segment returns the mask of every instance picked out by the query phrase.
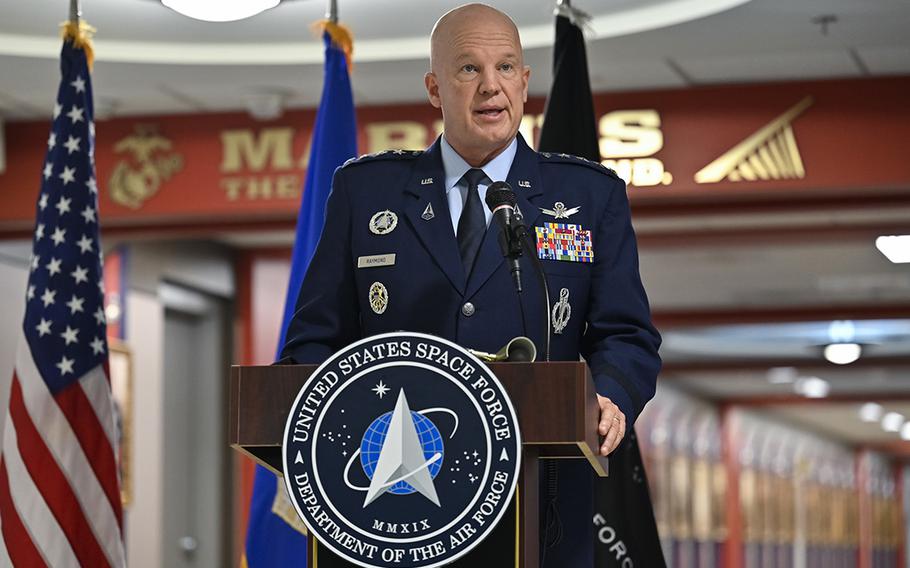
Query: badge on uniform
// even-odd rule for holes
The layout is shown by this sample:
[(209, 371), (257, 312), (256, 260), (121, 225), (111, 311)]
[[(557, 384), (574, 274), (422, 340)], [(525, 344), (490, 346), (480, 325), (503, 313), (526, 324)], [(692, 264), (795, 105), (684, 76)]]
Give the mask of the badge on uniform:
[(557, 219), (561, 219), (568, 218), (578, 212), (581, 207), (579, 206), (567, 208), (563, 202), (557, 201), (554, 205), (553, 209), (541, 208), (540, 209), (543, 213), (554, 217)]
[(571, 316), (572, 310), (569, 300), (569, 290), (566, 288), (561, 288), (560, 297), (553, 307), (551, 317), (554, 334), (561, 335), (566, 326)]
[(590, 230), (584, 229), (581, 225), (558, 223), (546, 223), (542, 226), (535, 226), (537, 254), (540, 259), (592, 263), (594, 256)]
[(378, 235), (383, 235), (389, 233), (394, 230), (397, 225), (398, 219), (397, 215), (393, 212), (389, 210), (386, 210), (375, 213), (371, 218), (369, 224), (369, 228), (372, 233)]
[(368, 297), (370, 306), (373, 312), (380, 316), (385, 311), (388, 305), (389, 298), (387, 288), (380, 282), (374, 282), (369, 289), (369, 295)]

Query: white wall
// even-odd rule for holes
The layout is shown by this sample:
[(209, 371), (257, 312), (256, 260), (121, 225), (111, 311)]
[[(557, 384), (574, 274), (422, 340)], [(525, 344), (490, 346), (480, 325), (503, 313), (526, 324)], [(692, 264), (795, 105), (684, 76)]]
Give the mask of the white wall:
[(126, 296), (126, 308), (128, 313), (126, 334), (133, 353), (133, 421), (133, 447), (131, 469), (133, 476), (133, 503), (125, 510), (127, 561), (132, 568), (157, 568), (161, 566), (163, 483), (162, 479), (165, 412), (163, 406), (163, 346), (164, 310), (156, 295), (138, 291), (129, 291)]
[(2, 439), (3, 428), (8, 404), (9, 387), (15, 362), (15, 352), (24, 314), (26, 285), (28, 277), (29, 244), (25, 243), (0, 243), (0, 439)]

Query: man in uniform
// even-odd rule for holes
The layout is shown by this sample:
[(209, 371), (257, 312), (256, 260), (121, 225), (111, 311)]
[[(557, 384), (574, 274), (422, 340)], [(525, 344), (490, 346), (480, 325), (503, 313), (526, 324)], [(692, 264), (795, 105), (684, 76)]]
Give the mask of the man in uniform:
[[(550, 319), (551, 360), (578, 360), (582, 355), (591, 368), (601, 409), (599, 434), (605, 437), (600, 452), (606, 456), (615, 449), (654, 392), (659, 365), (659, 335), (651, 323), (649, 305), (639, 277), (636, 245), (624, 183), (614, 172), (598, 164), (566, 155), (533, 152), (518, 133), (531, 70), (525, 66), (517, 28), (508, 16), (484, 4), (469, 4), (451, 11), (438, 20), (431, 37), (431, 69), (424, 78), (430, 103), (443, 111), (444, 132), (427, 151), (386, 151), (352, 160), (336, 171), (326, 211), (325, 227), (302, 286), (282, 354), (284, 361), (319, 363), (353, 340), (398, 329), (433, 334), (474, 349), (495, 352), (517, 335), (529, 336), (544, 353), (544, 321)], [(592, 473), (572, 459), (561, 467), (559, 504), (563, 541), (547, 555), (562, 567), (593, 566)], [(530, 259), (521, 258), (523, 293), (517, 294), (497, 239), (500, 230), (484, 202), (487, 186), (505, 179), (517, 194), (518, 208), (533, 237), (548, 280), (553, 311), (549, 314)]]

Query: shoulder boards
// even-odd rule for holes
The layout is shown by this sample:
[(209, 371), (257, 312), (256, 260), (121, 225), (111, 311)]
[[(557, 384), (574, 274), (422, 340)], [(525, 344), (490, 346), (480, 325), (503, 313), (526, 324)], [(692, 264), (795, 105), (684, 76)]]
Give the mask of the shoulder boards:
[(421, 156), (424, 152), (419, 150), (406, 150), (397, 149), (393, 150), (385, 150), (369, 154), (365, 154), (358, 157), (348, 159), (341, 167), (345, 167), (350, 165), (364, 163), (381, 160), (410, 159)]
[(612, 169), (605, 166), (600, 163), (589, 160), (585, 158), (564, 153), (537, 152), (541, 159), (540, 161), (544, 163), (566, 163), (575, 164), (581, 166), (585, 166), (600, 172), (619, 178), (618, 174)]

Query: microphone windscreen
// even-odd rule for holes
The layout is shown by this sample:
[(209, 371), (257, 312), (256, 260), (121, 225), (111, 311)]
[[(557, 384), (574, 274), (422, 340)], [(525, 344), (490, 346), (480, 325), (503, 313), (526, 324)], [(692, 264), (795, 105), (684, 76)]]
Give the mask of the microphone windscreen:
[(493, 182), (487, 189), (485, 201), (489, 208), (493, 210), (500, 206), (507, 205), (513, 207), (517, 204), (516, 196), (507, 182), (503, 181)]

